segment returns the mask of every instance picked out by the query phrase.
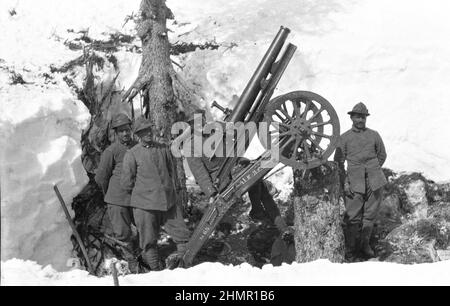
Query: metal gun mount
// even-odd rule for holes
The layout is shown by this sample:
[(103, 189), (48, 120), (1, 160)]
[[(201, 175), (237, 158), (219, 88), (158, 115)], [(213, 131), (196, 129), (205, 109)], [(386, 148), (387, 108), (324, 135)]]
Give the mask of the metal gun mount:
[[(271, 100), (274, 91), (297, 47), (289, 43), (280, 57), (279, 54), (291, 30), (282, 26), (240, 97), (234, 109), (230, 112), (221, 107), (226, 115), (225, 122), (266, 122), (269, 127), (266, 134), (260, 140), (267, 151), (255, 161), (239, 171), (228, 186), (219, 186), (219, 193), (216, 197), (214, 203), (209, 206), (195, 230), (179, 263), (180, 266), (187, 267), (191, 266), (196, 255), (235, 200), (244, 194), (251, 186), (270, 172), (271, 168), (263, 167), (262, 163), (271, 158), (269, 147), (275, 138), (279, 147), (279, 161), (295, 169), (309, 169), (317, 167), (326, 162), (335, 149), (340, 132), (339, 119), (332, 105), (325, 99), (319, 95), (308, 91), (295, 91), (282, 95)], [(239, 157), (235, 156), (229, 156), (223, 162), (213, 180), (220, 182), (224, 181), (238, 161)], [(212, 105), (217, 108), (217, 102)]]
[(228, 117), (231, 115), (232, 111), (231, 109), (227, 108), (224, 107), (220, 105), (217, 101), (213, 101), (212, 105), (211, 103), (211, 108), (216, 108), (220, 110), (224, 115), (224, 121), (227, 121)]

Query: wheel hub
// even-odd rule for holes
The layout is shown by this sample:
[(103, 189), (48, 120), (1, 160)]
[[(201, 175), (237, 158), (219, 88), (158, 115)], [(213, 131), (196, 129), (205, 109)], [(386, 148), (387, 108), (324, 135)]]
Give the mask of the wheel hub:
[(307, 121), (301, 118), (297, 118), (299, 119), (296, 119), (293, 125), (291, 125), (291, 131), (293, 135), (299, 136), (304, 139), (311, 135), (312, 131), (309, 124), (308, 125)]

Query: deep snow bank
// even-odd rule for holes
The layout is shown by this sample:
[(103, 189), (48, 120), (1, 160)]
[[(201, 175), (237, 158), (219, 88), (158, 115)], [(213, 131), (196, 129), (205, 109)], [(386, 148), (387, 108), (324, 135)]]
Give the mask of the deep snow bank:
[[(51, 74), (50, 65), (59, 66), (79, 56), (81, 52), (73, 52), (63, 45), (63, 41), (71, 35), (66, 29), (74, 28), (78, 30), (93, 26), (90, 32), (91, 37), (100, 37), (115, 24), (120, 28), (126, 15), (124, 11), (131, 13), (131, 9), (123, 9), (125, 2), (117, 1), (115, 6), (122, 9), (120, 14), (109, 9), (111, 19), (95, 22), (95, 16), (102, 10), (98, 2), (11, 1), (4, 1), (0, 15), (0, 25), (4, 31), (0, 38), (0, 45), (5, 46), (0, 49), (0, 123), (1, 131), (0, 148), (2, 197), (1, 202), (1, 261), (13, 258), (31, 259), (43, 265), (51, 264), (58, 270), (67, 270), (66, 261), (71, 255), (72, 245), (69, 239), (71, 232), (59, 203), (53, 191), (53, 184), (57, 183), (69, 209), (73, 198), (88, 181), (80, 159), (81, 149), (80, 141), (82, 129), (86, 127), (90, 117), (87, 109), (74, 95), (63, 80), (64, 74)], [(139, 64), (134, 62), (137, 56), (129, 56), (122, 61), (125, 67), (122, 72), (131, 79)], [(20, 85), (10, 85), (9, 71), (20, 73), (28, 84)], [(83, 78), (83, 69), (79, 69), (76, 79), (81, 82)], [(11, 17), (8, 11), (14, 7), (17, 14)], [(120, 61), (123, 57), (118, 53), (117, 57)], [(82, 12), (89, 10), (91, 15)], [(132, 70), (129, 74), (126, 67)]]
[[(268, 264), (261, 269), (245, 264), (238, 266), (227, 266), (217, 263), (204, 263), (189, 269), (180, 269), (119, 277), (120, 286), (182, 286), (188, 284), (192, 286), (249, 286), (324, 285), (450, 285), (450, 261), (439, 262), (431, 264), (411, 265), (401, 265), (388, 263), (370, 262), (347, 264), (334, 264), (326, 260), (319, 260), (311, 263), (285, 265), (275, 268)], [(86, 271), (76, 270), (62, 273), (56, 271), (49, 266), (44, 268), (31, 261), (11, 260), (2, 265), (1, 276), (2, 285), (67, 285), (84, 286), (89, 285), (100, 286), (104, 285), (113, 286), (112, 277), (97, 278), (89, 275)]]
[(57, 183), (67, 204), (70, 205), (72, 198), (87, 182), (87, 177), (82, 168), (80, 157), (81, 152), (80, 143), (81, 129), (89, 117), (86, 109), (73, 99), (69, 89), (45, 88), (45, 96), (41, 87), (31, 86), (17, 86), (9, 88), (6, 97), (3, 88), (0, 108), (1, 118), (0, 124), (1, 130), (0, 140), (1, 154), (1, 186), (2, 192), (1, 215), (1, 232), (2, 260), (16, 257), (34, 260), (42, 264), (52, 264), (60, 270), (65, 266), (66, 260), (70, 256), (71, 244), (69, 239), (71, 232), (53, 190), (53, 184)]

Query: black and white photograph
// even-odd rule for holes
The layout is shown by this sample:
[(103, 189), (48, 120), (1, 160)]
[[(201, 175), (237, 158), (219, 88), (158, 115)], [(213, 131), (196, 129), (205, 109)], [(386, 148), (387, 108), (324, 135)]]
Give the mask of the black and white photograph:
[(174, 302), (281, 301), (280, 293), (269, 288), (281, 286), (450, 286), (450, 68), (450, 2), (446, 0), (206, 0), (60, 0), (0, 0), (0, 112), (1, 286), (151, 286), (180, 288), (164, 297)]

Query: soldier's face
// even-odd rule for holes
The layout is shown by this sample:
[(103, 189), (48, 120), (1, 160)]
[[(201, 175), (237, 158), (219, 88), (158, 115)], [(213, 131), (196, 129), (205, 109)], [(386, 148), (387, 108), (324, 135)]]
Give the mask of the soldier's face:
[(151, 129), (146, 129), (142, 131), (141, 130), (138, 134), (138, 137), (145, 143), (151, 143), (153, 140), (153, 135)]
[(120, 142), (123, 143), (127, 143), (131, 141), (131, 129), (129, 125), (123, 125), (125, 126), (120, 126), (116, 128), (116, 133)]
[(362, 114), (353, 114), (351, 117), (352, 123), (353, 121), (353, 126), (357, 128), (358, 129), (364, 129), (366, 126), (366, 120), (367, 116)]
[(152, 137), (154, 142), (162, 144), (166, 142), (165, 137), (164, 139), (165, 134), (164, 130), (162, 128), (158, 130), (155, 130)]

